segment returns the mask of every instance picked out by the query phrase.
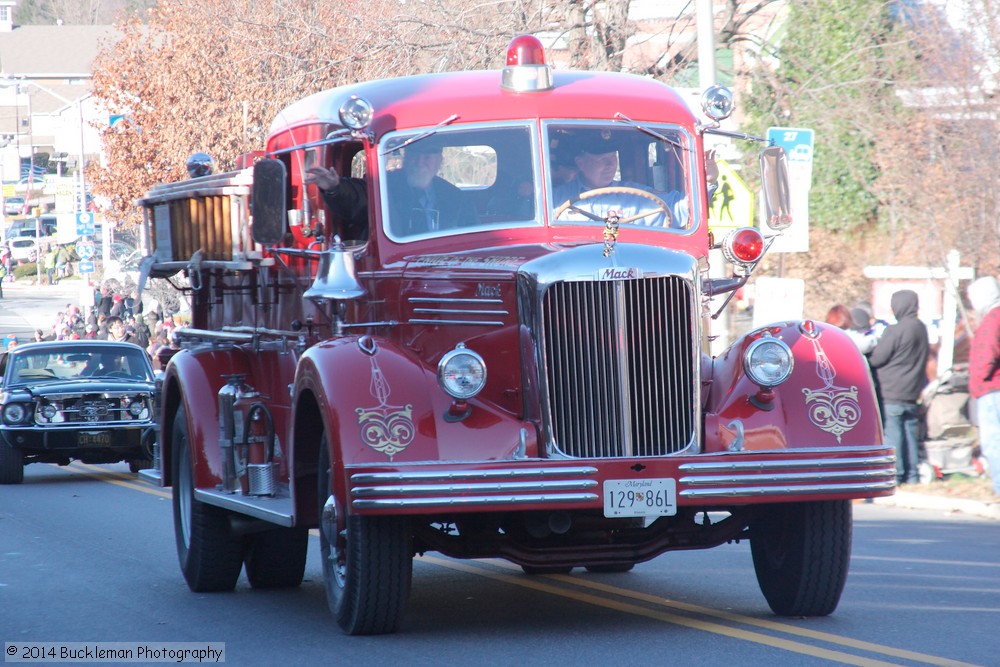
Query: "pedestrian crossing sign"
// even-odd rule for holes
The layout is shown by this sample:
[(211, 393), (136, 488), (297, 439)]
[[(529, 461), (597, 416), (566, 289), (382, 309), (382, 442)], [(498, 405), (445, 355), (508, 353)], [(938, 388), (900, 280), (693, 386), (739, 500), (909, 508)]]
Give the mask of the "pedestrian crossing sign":
[(719, 232), (737, 228), (754, 226), (753, 207), (753, 194), (736, 171), (725, 160), (717, 160), (719, 172), (718, 183), (709, 211), (709, 229), (718, 236)]

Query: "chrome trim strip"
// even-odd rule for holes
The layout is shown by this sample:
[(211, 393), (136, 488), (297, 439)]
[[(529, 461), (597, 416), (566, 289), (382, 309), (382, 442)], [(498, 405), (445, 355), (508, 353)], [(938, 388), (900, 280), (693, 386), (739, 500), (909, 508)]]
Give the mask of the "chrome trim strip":
[(287, 527), (294, 527), (294, 505), (290, 497), (252, 497), (203, 489), (194, 489), (194, 496), (196, 500), (215, 506), (228, 509), (266, 521)]
[(806, 472), (798, 473), (783, 473), (736, 475), (717, 475), (701, 477), (683, 477), (678, 480), (679, 483), (689, 485), (722, 485), (756, 483), (805, 482), (821, 480), (869, 480), (875, 478), (896, 477), (895, 467), (890, 468), (813, 473)]
[(509, 315), (509, 311), (503, 310), (484, 310), (462, 309), (451, 309), (419, 308), (414, 308), (413, 313), (430, 314), (438, 313), (447, 314), (489, 315), (502, 316)]
[(598, 471), (594, 466), (567, 466), (565, 467), (506, 469), (461, 470), (407, 472), (388, 472), (356, 473), (351, 475), (351, 481), (353, 485), (420, 482), (510, 479), (542, 479), (546, 478), (596, 475)]
[(894, 489), (896, 485), (895, 474), (893, 470), (893, 478), (887, 481), (875, 483), (787, 486), (736, 487), (717, 489), (686, 489), (678, 492), (680, 497), (691, 499), (730, 497), (751, 497), (793, 495), (857, 493), (874, 492)]
[(564, 480), (482, 483), (454, 484), (429, 484), (388, 486), (356, 487), (352, 489), (352, 497), (363, 498), (376, 496), (427, 495), (450, 493), (458, 494), (475, 493), (510, 493), (530, 491), (566, 491), (592, 489), (598, 485), (596, 480), (587, 479), (583, 480)]
[[(684, 463), (677, 467), (679, 473), (712, 473), (779, 470), (805, 470), (819, 468), (855, 468), (893, 464), (896, 456), (889, 454), (867, 457), (782, 460), (775, 461), (767, 460), (743, 461), (720, 461)], [(787, 456), (801, 450), (786, 450), (782, 452)]]
[(363, 499), (351, 501), (354, 509), (396, 509), (442, 507), (513, 506), (541, 503), (592, 503), (598, 501), (599, 495), (591, 493), (578, 493), (574, 494), (534, 494), (499, 496), (477, 496), (387, 499)]
[(496, 304), (503, 303), (503, 300), (498, 298), (457, 298), (435, 297), (409, 297), (408, 300), (411, 303), (439, 303), (452, 304), (469, 303)]
[(408, 319), (407, 324), (438, 325), (456, 325), (497, 326), (504, 326), (505, 323), (501, 321), (490, 321), (484, 320), (480, 321), (470, 320), (454, 320), (416, 319)]

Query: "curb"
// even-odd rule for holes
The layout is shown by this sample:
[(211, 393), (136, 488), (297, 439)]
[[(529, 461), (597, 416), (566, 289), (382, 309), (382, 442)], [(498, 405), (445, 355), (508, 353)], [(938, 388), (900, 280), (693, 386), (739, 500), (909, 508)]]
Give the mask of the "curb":
[(950, 513), (957, 512), (1000, 521), (1000, 500), (994, 501), (985, 501), (924, 495), (918, 493), (904, 492), (897, 491), (894, 496), (873, 499), (876, 504), (901, 507), (909, 509), (917, 509), (939, 511)]

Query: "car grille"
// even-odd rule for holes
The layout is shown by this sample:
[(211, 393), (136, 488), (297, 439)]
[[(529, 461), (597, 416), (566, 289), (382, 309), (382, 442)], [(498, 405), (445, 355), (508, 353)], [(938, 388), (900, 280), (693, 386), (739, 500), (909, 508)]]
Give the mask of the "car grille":
[[(83, 397), (63, 400), (62, 411), (64, 423), (80, 423), (133, 422), (137, 420), (129, 413), (128, 408), (129, 401), (118, 398), (92, 397)], [(143, 402), (148, 406), (148, 401)]]
[(553, 283), (544, 293), (542, 308), (551, 433), (557, 451), (568, 456), (601, 458), (657, 456), (682, 451), (695, 437), (695, 361), (692, 287), (686, 279), (676, 276), (636, 280)]

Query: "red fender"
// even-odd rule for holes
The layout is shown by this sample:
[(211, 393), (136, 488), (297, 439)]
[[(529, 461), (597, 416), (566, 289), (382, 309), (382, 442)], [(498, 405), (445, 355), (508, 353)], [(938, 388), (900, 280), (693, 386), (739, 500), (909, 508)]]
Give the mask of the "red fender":
[(332, 458), (346, 466), (361, 464), (401, 464), (424, 461), (496, 460), (513, 458), (521, 445), (521, 429), (527, 429), (525, 448), (528, 456), (537, 456), (536, 428), (491, 404), (473, 399), (467, 402), (468, 416), (457, 421), (447, 416), (455, 413), (454, 402), (438, 385), (436, 370), (393, 341), (370, 338), (348, 337), (318, 344), (306, 351), (299, 363), (294, 392), (296, 410), (305, 403), (300, 398), (305, 391), (311, 393), (320, 407), (326, 433), (331, 434)]
[[(768, 450), (815, 447), (868, 446), (883, 443), (881, 421), (870, 370), (866, 361), (848, 335), (838, 328), (821, 323), (785, 322), (753, 331), (738, 340), (722, 355), (713, 361), (712, 381), (705, 413), (705, 451), (725, 451), (738, 437), (737, 422), (743, 427), (743, 450)], [(794, 369), (788, 380), (768, 394), (744, 374), (743, 355), (750, 344), (767, 334), (784, 341), (791, 348), (794, 359)]]

